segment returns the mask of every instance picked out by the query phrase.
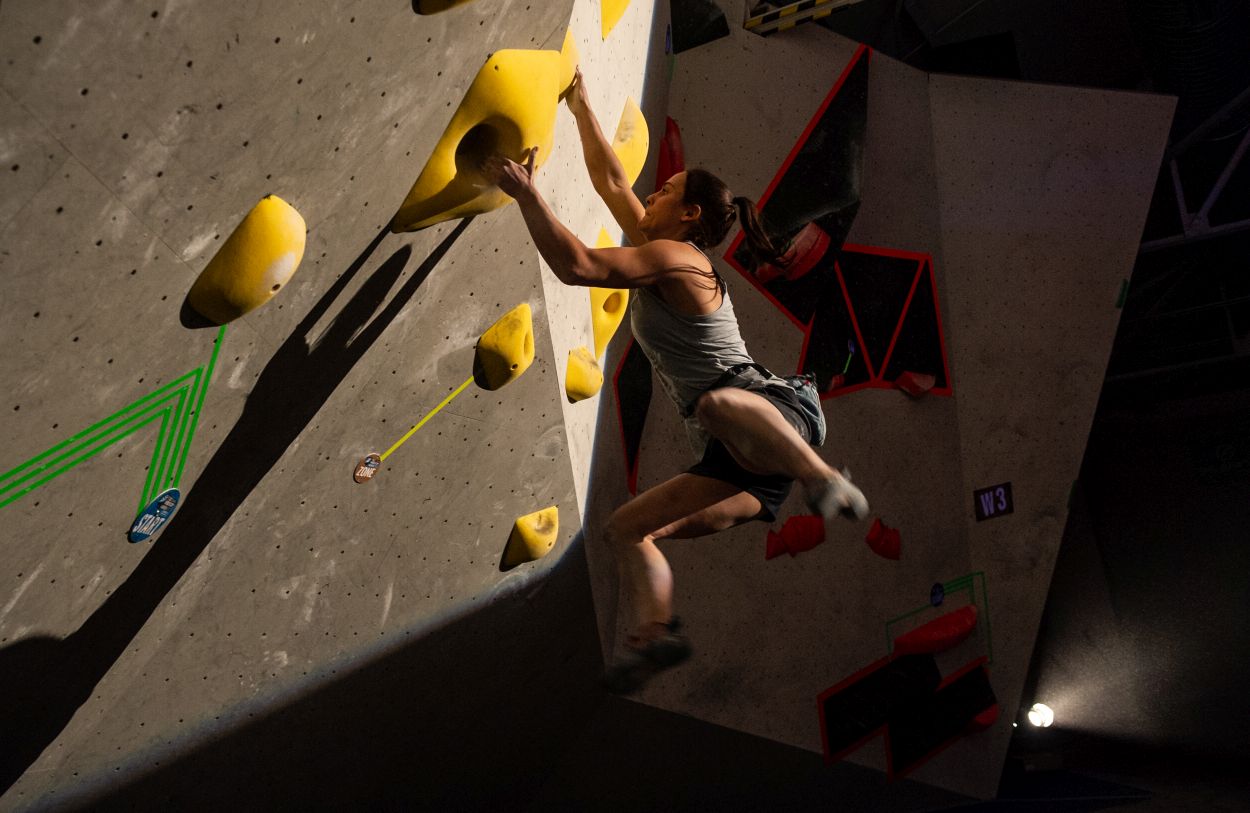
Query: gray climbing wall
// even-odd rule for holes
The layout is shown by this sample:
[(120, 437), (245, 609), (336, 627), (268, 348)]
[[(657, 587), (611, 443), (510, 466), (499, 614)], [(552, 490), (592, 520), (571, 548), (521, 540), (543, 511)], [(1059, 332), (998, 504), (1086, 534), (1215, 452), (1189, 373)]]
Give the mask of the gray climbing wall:
[[(569, 406), (562, 385), (567, 351), (590, 340), (586, 291), (562, 291), (538, 258), (515, 207), (406, 234), (390, 235), (387, 225), (486, 57), (501, 48), (559, 49), (570, 24), (587, 63), (596, 65), (605, 129), (612, 130), (627, 94), (655, 110), (642, 81), (652, 32), (652, 4), (637, 0), (606, 42), (599, 34), (598, 2), (485, 0), (422, 16), (407, 4), (368, 2), (327, 10), (154, 2), (69, 8), (6, 1), (0, 14), (0, 143), (5, 181), (0, 202), (0, 377), (5, 395), (1, 419), (0, 666), (6, 697), (6, 740), (0, 808), (54, 805), (144, 773), (483, 607), (525, 591), (531, 596), (580, 530), (597, 400)], [(251, 206), (272, 192), (296, 207), (309, 227), (303, 264), (275, 299), (218, 331), (187, 319), (182, 302), (192, 282)], [(365, 452), (383, 452), (470, 376), (477, 337), (520, 301), (533, 306), (537, 359), (523, 377), (492, 393), (471, 385), (389, 457), (372, 483), (353, 484), (352, 471)], [(584, 204), (589, 192), (570, 115), (560, 108), (555, 152), (540, 174), (540, 187), (588, 242), (608, 220)], [(560, 508), (556, 550), (544, 559), (502, 573), (500, 558), (515, 517), (553, 504)], [(152, 542), (131, 545), (124, 535), (155, 479), (182, 487), (180, 511)]]
[[(808, 749), (822, 750), (816, 696), (890, 653), (891, 639), (948, 609), (972, 602), (980, 612), (974, 636), (937, 661), (947, 677), (983, 658), (1002, 713), (987, 731), (959, 738), (910, 775), (920, 780), (983, 798), (994, 794), (1064, 522), (1117, 320), (1116, 300), (1129, 273), (1175, 100), (1163, 97), (926, 75), (880, 55), (871, 54), (862, 204), (847, 241), (861, 248), (930, 256), (952, 385), (952, 394), (911, 400), (898, 390), (866, 389), (824, 400), (831, 436), (822, 453), (831, 463), (849, 466), (872, 502), (873, 514), (901, 532), (902, 559), (879, 558), (863, 542), (867, 524), (831, 527), (826, 543), (795, 558), (764, 559), (766, 528), (757, 522), (707, 539), (663, 543), (676, 575), (676, 610), (686, 622), (697, 653), (689, 664), (647, 687), (640, 701)], [(722, 175), (736, 193), (759, 199), (858, 47), (816, 26), (805, 26), (765, 40), (733, 27), (730, 36), (678, 56), (669, 112), (682, 128), (687, 166), (704, 166)], [(595, 493), (585, 522), (604, 646), (618, 645), (622, 630), (614, 570), (594, 540), (609, 512), (627, 496), (619, 438), (607, 437), (594, 471)], [(797, 370), (804, 334), (722, 258), (745, 338), (757, 359), (779, 373)], [(652, 404), (642, 445), (639, 487), (657, 484), (692, 464), (673, 408), (658, 394)], [(973, 490), (1005, 483), (1014, 486), (1014, 513), (976, 521)], [(846, 757), (866, 765), (887, 767), (879, 736)], [(949, 597), (940, 611), (928, 606), (933, 584), (945, 584)], [(794, 494), (779, 519), (805, 511)], [(728, 3), (729, 20), (740, 19), (742, 3)]]

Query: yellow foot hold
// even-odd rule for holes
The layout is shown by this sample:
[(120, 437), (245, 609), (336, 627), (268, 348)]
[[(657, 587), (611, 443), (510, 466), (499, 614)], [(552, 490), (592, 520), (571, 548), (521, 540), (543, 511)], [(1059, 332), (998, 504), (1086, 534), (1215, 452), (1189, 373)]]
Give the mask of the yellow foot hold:
[(287, 283), (298, 267), (305, 248), (306, 226), (301, 214), (279, 197), (269, 194), (253, 207), (200, 274), (188, 293), (187, 302), (198, 313), (217, 324), (225, 324), (266, 303)]
[(636, 181), (644, 166), (649, 148), (649, 132), (645, 118), (636, 102), (631, 97), (627, 97), (612, 145), (613, 150), (622, 164), (632, 186)]
[(522, 303), (504, 315), (481, 336), (476, 347), (473, 375), (477, 384), (487, 390), (496, 390), (519, 377), (530, 365), (534, 358), (534, 343), (531, 308), (527, 303)]
[(601, 16), (602, 38), (606, 40), (612, 30), (620, 20), (631, 0), (601, 0)]
[(592, 397), (598, 393), (603, 385), (604, 377), (595, 357), (587, 347), (579, 347), (569, 352), (565, 382), (566, 396), (571, 404)]
[(503, 555), (502, 566), (506, 569), (540, 558), (552, 550), (558, 537), (558, 506), (552, 506), (534, 513), (523, 516), (516, 520)]
[(450, 220), (481, 214), (504, 206), (512, 199), (485, 179), (480, 166), (490, 156), (500, 154), (522, 163), (531, 147), (539, 147), (534, 168), (540, 166), (551, 152), (557, 106), (561, 95), (572, 82), (577, 55), (569, 32), (561, 52), (517, 49), (501, 50), (492, 55), (478, 73), (390, 226), (392, 232), (412, 231)]

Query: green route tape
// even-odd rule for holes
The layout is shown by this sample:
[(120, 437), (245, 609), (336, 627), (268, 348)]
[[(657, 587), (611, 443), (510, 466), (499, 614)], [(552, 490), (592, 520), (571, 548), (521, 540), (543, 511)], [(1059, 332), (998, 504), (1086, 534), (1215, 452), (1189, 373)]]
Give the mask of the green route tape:
[(139, 512), (161, 491), (174, 486), (181, 477), (197, 426), (199, 416), (226, 331), (224, 324), (216, 336), (209, 364), (195, 369), (160, 387), (107, 417), (93, 424), (0, 475), (0, 509), (7, 506), (157, 420), (161, 422), (139, 504)]

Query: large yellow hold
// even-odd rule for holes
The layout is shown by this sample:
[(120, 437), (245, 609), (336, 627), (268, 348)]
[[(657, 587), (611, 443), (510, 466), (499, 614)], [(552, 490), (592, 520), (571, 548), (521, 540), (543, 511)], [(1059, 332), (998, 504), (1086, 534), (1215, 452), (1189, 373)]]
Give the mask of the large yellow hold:
[(570, 351), (566, 368), (565, 384), (566, 396), (571, 404), (592, 397), (598, 393), (603, 386), (604, 376), (594, 356), (588, 348), (582, 346)]
[(519, 377), (530, 365), (534, 358), (534, 341), (531, 310), (528, 303), (522, 303), (505, 314), (480, 337), (476, 349), (473, 374), (477, 384), (486, 390), (496, 390)]
[(216, 324), (225, 324), (266, 303), (287, 283), (300, 264), (305, 246), (306, 228), (304, 219), (294, 208), (277, 196), (268, 195), (253, 207), (202, 271), (188, 293), (187, 302), (195, 311)]
[(635, 183), (644, 166), (649, 148), (649, 132), (644, 115), (632, 97), (627, 97), (612, 144), (612, 148), (623, 166), (631, 186)]
[[(589, 291), (591, 307), (591, 315), (596, 359), (602, 356), (615, 332), (621, 323), (625, 314), (629, 295), (628, 290), (591, 287)], [(614, 247), (616, 244), (605, 229), (601, 228), (595, 248)]]
[(601, 22), (602, 38), (606, 40), (612, 30), (620, 20), (629, 5), (630, 0), (601, 0)]
[(515, 523), (503, 555), (502, 566), (506, 569), (540, 558), (552, 550), (557, 540), (559, 527), (557, 506), (552, 506), (518, 518)]
[(484, 161), (496, 153), (523, 163), (530, 147), (539, 147), (535, 162), (536, 169), (551, 152), (558, 104), (561, 94), (572, 84), (578, 56), (569, 31), (561, 51), (508, 49), (495, 52), (479, 71), (391, 224), (391, 232), (414, 231), (445, 221), (485, 213), (509, 203), (511, 198), (485, 179), (481, 168)]

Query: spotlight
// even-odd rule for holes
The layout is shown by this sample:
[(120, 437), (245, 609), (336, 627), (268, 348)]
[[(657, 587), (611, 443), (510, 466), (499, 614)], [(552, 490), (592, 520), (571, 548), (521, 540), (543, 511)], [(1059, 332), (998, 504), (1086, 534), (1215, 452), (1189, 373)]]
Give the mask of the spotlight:
[(1054, 721), (1054, 712), (1050, 707), (1042, 703), (1035, 703), (1030, 709), (1027, 714), (1027, 718), (1032, 725), (1039, 727), (1048, 727), (1052, 725)]

